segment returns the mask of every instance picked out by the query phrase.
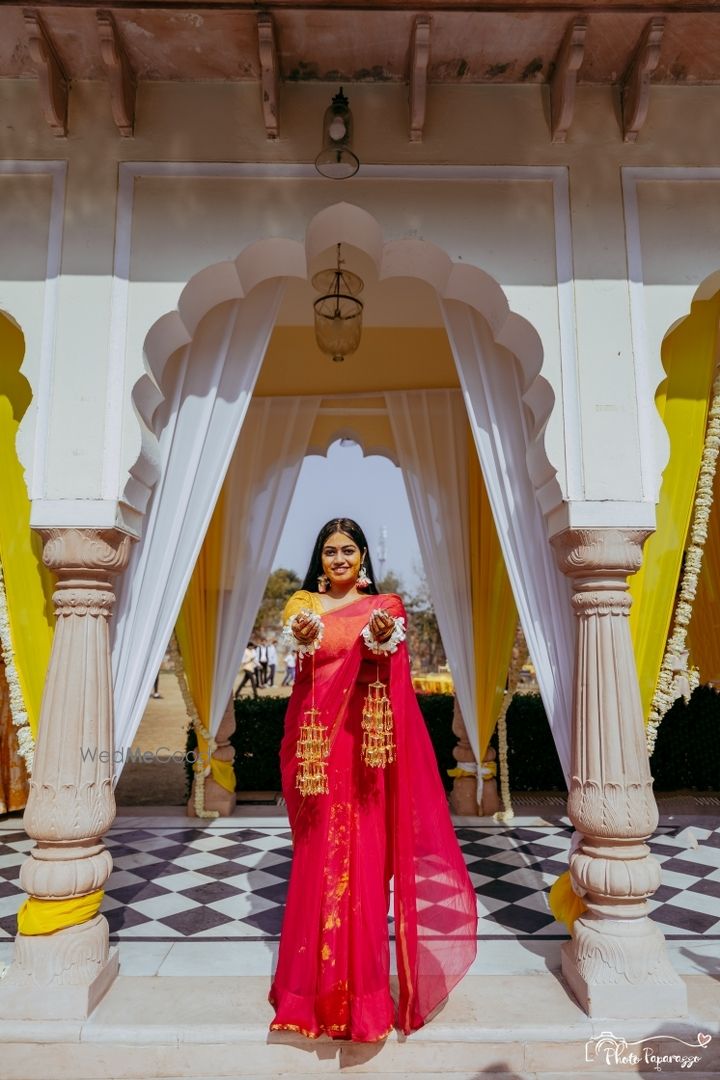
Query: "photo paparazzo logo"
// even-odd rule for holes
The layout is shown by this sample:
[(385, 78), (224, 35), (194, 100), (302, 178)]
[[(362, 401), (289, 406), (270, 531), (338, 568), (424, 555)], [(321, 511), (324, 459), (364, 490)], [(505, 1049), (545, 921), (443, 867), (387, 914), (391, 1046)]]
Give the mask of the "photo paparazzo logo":
[(609, 1032), (604, 1032), (585, 1043), (585, 1062), (600, 1061), (606, 1068), (621, 1067), (628, 1067), (634, 1070), (639, 1066), (648, 1066), (656, 1071), (685, 1069), (690, 1070), (702, 1061), (702, 1054), (692, 1051), (701, 1051), (706, 1048), (712, 1039), (711, 1035), (699, 1032), (695, 1042), (688, 1042), (675, 1036), (665, 1035), (650, 1036), (644, 1039), (630, 1042)]

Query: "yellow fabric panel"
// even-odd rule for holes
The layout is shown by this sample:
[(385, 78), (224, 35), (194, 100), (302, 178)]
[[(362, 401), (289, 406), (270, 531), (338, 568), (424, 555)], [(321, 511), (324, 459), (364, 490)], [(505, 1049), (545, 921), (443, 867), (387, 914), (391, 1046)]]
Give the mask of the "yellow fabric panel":
[(494, 730), (502, 702), (517, 624), (517, 612), (474, 442), (468, 432), (470, 555), (478, 716), (477, 720), (481, 761), (487, 749)]
[[(713, 501), (707, 538), (704, 550), (702, 568), (687, 637), (690, 664), (698, 668), (701, 683), (720, 682), (720, 463), (719, 459), (713, 486)], [(716, 342), (716, 352), (720, 350), (720, 342)]]
[(105, 890), (100, 889), (84, 896), (60, 900), (29, 897), (20, 908), (17, 915), (18, 932), (27, 936), (50, 934), (68, 927), (81, 924), (93, 918), (99, 910)]
[(323, 614), (323, 608), (318, 594), (303, 590), (299, 590), (290, 597), (285, 607), (283, 615), (283, 623), (285, 624), (302, 610), (309, 610), (317, 614)]
[(236, 780), (233, 762), (229, 761), (222, 761), (214, 757), (210, 759), (211, 777), (216, 783), (227, 791), (234, 792), (236, 787)]
[(31, 401), (30, 386), (19, 370), (24, 353), (23, 334), (13, 321), (0, 312), (0, 476), (2, 480), (2, 496), (0, 500), (0, 559), (4, 578), (14, 659), (21, 691), (33, 735), (37, 733), (44, 683), (51, 650), (54, 622), (52, 599), (54, 579), (42, 562), (42, 540), (30, 527), (30, 505), (22, 467), (17, 457), (16, 438), (19, 425)]
[(189, 690), (201, 722), (206, 729), (209, 724), (213, 685), (213, 678), (216, 648), (219, 595), (221, 583), (224, 522), (225, 490), (223, 486), (190, 580), (175, 628)]
[(645, 545), (642, 568), (630, 579), (630, 592), (633, 600), (630, 622), (644, 713), (647, 717), (656, 686), (669, 632), (684, 550), (690, 523), (704, 440), (717, 349), (717, 323), (720, 312), (719, 294), (710, 300), (694, 303), (690, 314), (663, 341), (662, 358), (667, 377), (658, 390), (656, 403), (670, 438), (670, 458), (664, 473), (657, 512), (657, 528)]
[(564, 923), (572, 934), (574, 920), (586, 911), (587, 907), (583, 899), (575, 893), (572, 886), (570, 873), (568, 869), (558, 877), (549, 890), (548, 901), (551, 913), (557, 922)]

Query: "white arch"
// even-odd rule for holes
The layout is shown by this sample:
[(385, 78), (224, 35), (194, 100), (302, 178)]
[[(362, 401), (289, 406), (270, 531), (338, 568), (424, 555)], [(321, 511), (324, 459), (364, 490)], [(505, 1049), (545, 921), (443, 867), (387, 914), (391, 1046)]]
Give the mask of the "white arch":
[(452, 261), (444, 250), (431, 242), (414, 239), (384, 241), (380, 225), (368, 211), (348, 203), (339, 203), (319, 211), (308, 224), (304, 245), (292, 239), (272, 238), (252, 242), (234, 260), (217, 263), (197, 273), (182, 290), (177, 309), (161, 317), (148, 332), (145, 342), (145, 360), (149, 375), (142, 375), (133, 387), (132, 398), (141, 428), (140, 450), (120, 499), (144, 514), (150, 492), (158, 478), (157, 441), (153, 420), (163, 397), (164, 368), (177, 350), (190, 344), (201, 320), (216, 306), (227, 301), (243, 300), (259, 283), (291, 277), (308, 279), (308, 266), (315, 256), (340, 242), (353, 245), (373, 260), (380, 280), (403, 276), (429, 283), (441, 301), (457, 301), (470, 307), (486, 322), (495, 345), (507, 349), (518, 362), (522, 375), (522, 397), (532, 419), (527, 452), (528, 469), (536, 490), (543, 492), (542, 503), (545, 513), (564, 498), (557, 477), (557, 469), (548, 458), (544, 435), (556, 399), (551, 385), (542, 374), (543, 352), (539, 335), (527, 320), (510, 310), (505, 294), (497, 281), (480, 268)]

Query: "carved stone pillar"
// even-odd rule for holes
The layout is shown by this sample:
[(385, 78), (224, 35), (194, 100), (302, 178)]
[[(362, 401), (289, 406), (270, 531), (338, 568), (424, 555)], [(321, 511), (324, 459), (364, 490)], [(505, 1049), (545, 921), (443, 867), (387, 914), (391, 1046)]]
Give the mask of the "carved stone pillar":
[[(211, 775), (205, 778), (204, 789), (204, 808), (208, 811), (217, 811), (221, 817), (233, 816), (237, 801), (235, 790), (230, 791), (220, 785)], [(229, 741), (236, 728), (233, 694), (231, 694), (215, 738), (216, 748), (212, 755), (214, 759), (225, 762), (234, 763), (235, 750)], [(187, 806), (187, 816), (195, 816), (195, 780), (194, 778)]]
[[(108, 629), (113, 604), (112, 579), (127, 566), (130, 537), (116, 530), (56, 529), (41, 532), (45, 542), (43, 561), (58, 577), (54, 598), (57, 620), (41, 711), (37, 744), (23, 826), (37, 844), (21, 868), (20, 881), (29, 896), (43, 900), (70, 900), (102, 889), (112, 869), (112, 860), (101, 839), (116, 815), (113, 791), (113, 704)], [(107, 990), (118, 971), (117, 950), (109, 950), (107, 920), (101, 914), (52, 933), (17, 934), (14, 961), (0, 985), (0, 1014), (5, 1018), (62, 1018), (87, 1016)]]
[[(477, 779), (475, 775), (455, 777), (449, 800), (451, 809), (454, 814), (461, 816), (477, 816), (478, 812), (477, 793)], [(456, 697), (454, 706), (452, 730), (458, 739), (458, 744), (453, 749), (453, 755), (460, 769), (469, 764), (474, 764), (475, 758), (468, 739), (465, 724)]]
[(588, 910), (574, 923), (572, 940), (562, 947), (562, 973), (589, 1016), (636, 1018), (678, 1017), (687, 1013), (686, 987), (668, 961), (665, 941), (659, 927), (648, 918), (647, 900), (660, 884), (660, 869), (645, 841), (656, 830), (658, 818), (645, 739), (640, 695), (628, 621), (631, 602), (625, 578), (640, 567), (646, 531), (601, 528), (565, 531), (551, 539), (560, 568), (573, 582), (572, 604), (579, 623), (575, 671), (569, 816), (582, 838), (570, 866), (573, 883), (583, 891)]

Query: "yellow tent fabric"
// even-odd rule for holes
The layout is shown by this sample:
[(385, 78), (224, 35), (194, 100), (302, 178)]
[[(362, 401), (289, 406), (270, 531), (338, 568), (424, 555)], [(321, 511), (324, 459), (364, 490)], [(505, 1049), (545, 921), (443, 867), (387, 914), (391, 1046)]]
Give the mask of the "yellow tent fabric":
[(720, 465), (719, 461), (713, 487), (713, 497), (708, 534), (704, 550), (702, 568), (687, 637), (690, 664), (699, 670), (701, 683), (720, 683)]
[[(218, 606), (222, 572), (223, 540), (225, 521), (225, 489), (223, 488), (217, 503), (190, 581), (176, 626), (176, 633), (189, 689), (201, 724), (207, 730), (209, 726), (216, 650)], [(221, 786), (230, 792), (235, 790), (234, 771), (230, 763), (210, 759), (211, 777)], [(208, 742), (197, 730), (198, 750), (204, 763), (208, 765)]]
[(478, 713), (477, 720), (481, 761), (486, 752), (496, 724), (504, 693), (518, 616), (473, 438), (468, 433), (470, 555), (477, 703)]
[(15, 442), (19, 425), (31, 401), (30, 386), (19, 370), (24, 354), (24, 339), (19, 327), (8, 317), (0, 312), (0, 475), (2, 479), (2, 497), (0, 501), (0, 563), (3, 574), (13, 658), (23, 703), (33, 735), (37, 734), (44, 683), (50, 655), (54, 624), (52, 601), (54, 579), (42, 562), (42, 540), (30, 528), (30, 505), (22, 467), (18, 459)]
[(630, 622), (644, 713), (647, 717), (656, 686), (669, 632), (702, 453), (717, 349), (717, 325), (720, 312), (720, 293), (711, 299), (694, 303), (690, 315), (673, 329), (663, 342), (662, 359), (667, 375), (656, 396), (656, 404), (667, 429), (670, 441), (670, 458), (664, 473), (657, 512), (657, 528), (645, 545), (643, 565), (630, 581), (630, 592), (633, 599)]

